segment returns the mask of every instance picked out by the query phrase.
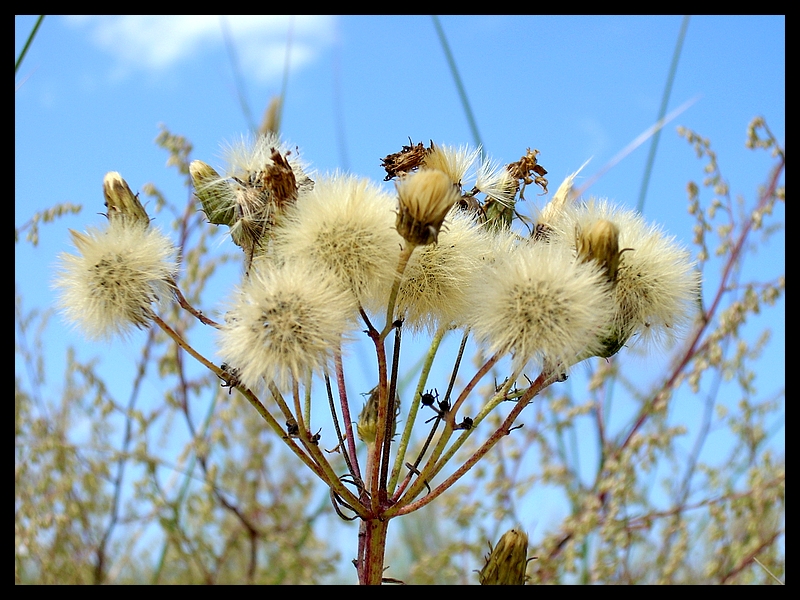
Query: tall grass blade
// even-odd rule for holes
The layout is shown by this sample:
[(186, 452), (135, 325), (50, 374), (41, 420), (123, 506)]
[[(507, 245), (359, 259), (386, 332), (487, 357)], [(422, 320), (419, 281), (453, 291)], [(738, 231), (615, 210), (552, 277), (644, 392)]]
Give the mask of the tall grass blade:
[[(678, 63), (689, 22), (690, 16), (686, 14), (683, 18), (667, 79), (657, 120), (660, 121), (664, 118), (668, 104), (676, 72)], [(660, 135), (660, 130), (657, 130), (652, 138), (643, 178), (642, 184), (637, 205), (637, 212), (642, 213), (644, 204)]]
[(433, 22), (436, 29), (441, 44), (446, 56), (450, 70), (456, 85), (462, 105), (465, 111), (475, 144), (481, 149), (481, 156), (484, 151), (480, 134), (478, 130), (477, 123), (470, 105), (465, 88), (460, 77), (455, 61), (448, 43), (443, 29), (437, 15), (432, 15)]

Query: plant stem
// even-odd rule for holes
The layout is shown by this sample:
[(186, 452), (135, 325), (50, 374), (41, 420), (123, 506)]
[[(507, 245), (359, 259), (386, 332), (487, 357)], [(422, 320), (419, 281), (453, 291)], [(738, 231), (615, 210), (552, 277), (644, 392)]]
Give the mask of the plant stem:
[[(428, 504), (448, 489), (464, 475), (504, 437), (510, 434), (514, 422), (521, 412), (531, 401), (552, 379), (542, 373), (533, 383), (519, 400), (502, 424), (466, 462), (449, 477), (425, 496), (416, 501), (401, 507), (397, 505), (386, 511), (386, 516), (393, 517), (408, 514)], [(407, 497), (411, 497), (408, 493)]]
[(378, 585), (382, 584), (384, 566), (386, 539), (389, 521), (377, 518), (362, 520), (359, 536), (363, 536), (363, 553), (359, 557), (358, 568), (360, 585)]
[(436, 354), (443, 338), (448, 330), (444, 328), (439, 328), (433, 338), (422, 368), (418, 384), (413, 397), (410, 410), (408, 414), (401, 439), (399, 443), (397, 454), (390, 481), (388, 485), (388, 492), (393, 494), (396, 487), (400, 472), (404, 464), (405, 456), (419, 407), (421, 397)]

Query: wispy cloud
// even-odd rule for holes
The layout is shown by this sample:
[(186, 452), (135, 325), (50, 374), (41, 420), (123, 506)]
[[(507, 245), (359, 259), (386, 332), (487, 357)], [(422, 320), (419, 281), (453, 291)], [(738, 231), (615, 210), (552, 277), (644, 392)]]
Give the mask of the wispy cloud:
[(287, 43), (291, 34), (291, 69), (296, 70), (312, 62), (334, 41), (334, 17), (301, 15), (257, 16), (236, 15), (223, 17), (216, 15), (188, 16), (138, 16), (74, 16), (65, 18), (71, 25), (87, 30), (92, 43), (115, 58), (118, 77), (137, 71), (164, 71), (190, 60), (219, 51), (224, 47), (223, 28), (226, 28), (232, 38), (241, 67), (254, 80), (268, 83), (281, 75), (286, 59)]

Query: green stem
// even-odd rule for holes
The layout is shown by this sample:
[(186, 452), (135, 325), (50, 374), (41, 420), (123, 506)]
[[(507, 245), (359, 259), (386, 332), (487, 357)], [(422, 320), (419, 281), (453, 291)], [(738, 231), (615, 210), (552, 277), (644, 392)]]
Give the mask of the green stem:
[(416, 246), (410, 242), (406, 242), (405, 246), (401, 252), (398, 260), (398, 264), (395, 276), (395, 280), (392, 287), (387, 305), (386, 322), (383, 330), (380, 335), (382, 341), (386, 337), (393, 327), (394, 320), (394, 311), (402, 277), (409, 260)]
[(504, 437), (510, 434), (514, 422), (521, 412), (542, 389), (551, 382), (553, 378), (548, 378), (543, 372), (533, 383), (519, 400), (502, 424), (466, 462), (449, 477), (425, 496), (404, 506), (396, 505), (385, 512), (384, 516), (389, 518), (411, 513), (428, 504), (458, 481)]
[(454, 431), (454, 416), (460, 406), (485, 374), (489, 372), (502, 355), (498, 353), (491, 357), (476, 373), (462, 391), (458, 399), (444, 418), (445, 427), (441, 434), (439, 439), (423, 469), (409, 489), (391, 510), (395, 511), (400, 507), (410, 503), (420, 493), (422, 489), (433, 477), (435, 468), (444, 450)]
[(428, 376), (432, 367), (432, 364), (441, 342), (448, 330), (444, 328), (439, 328), (434, 335), (423, 364), (419, 380), (417, 385), (399, 444), (395, 462), (388, 487), (389, 495), (393, 494), (398, 482), (400, 472), (403, 467), (406, 453), (410, 439), (412, 430), (419, 408), (421, 396), (424, 391)]
[[(657, 121), (661, 121), (665, 116), (677, 68), (678, 62), (688, 26), (690, 15), (684, 15), (672, 59), (658, 115)], [(644, 173), (637, 206), (637, 212), (642, 213), (648, 187), (660, 135), (660, 130), (657, 130), (651, 139), (650, 148)]]
[(495, 395), (481, 410), (473, 419), (473, 425), (471, 429), (463, 432), (441, 457), (432, 470), (432, 475), (434, 478), (451, 459), (481, 422), (500, 404), (506, 400), (506, 395), (508, 390), (516, 379), (517, 373), (510, 377)]

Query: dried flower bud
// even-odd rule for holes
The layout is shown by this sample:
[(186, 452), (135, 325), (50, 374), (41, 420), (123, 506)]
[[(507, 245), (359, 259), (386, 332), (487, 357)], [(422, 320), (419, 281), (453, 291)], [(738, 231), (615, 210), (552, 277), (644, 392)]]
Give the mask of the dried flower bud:
[(576, 236), (576, 247), (579, 255), (583, 261), (594, 260), (602, 267), (611, 283), (615, 281), (620, 262), (619, 235), (619, 229), (612, 221), (601, 219), (592, 224), (587, 230), (578, 229)]
[(543, 177), (548, 173), (538, 162), (537, 156), (541, 152), (535, 148), (532, 152), (530, 148), (528, 148), (525, 155), (519, 160), (506, 166), (506, 168), (514, 179), (523, 186), (523, 188), (520, 192), (520, 199), (524, 199), (524, 190), (524, 186), (534, 183), (542, 188), (545, 195), (548, 192), (548, 180)]
[(426, 155), (432, 150), (433, 144), (431, 141), (431, 149), (426, 149), (421, 142), (415, 145), (409, 140), (411, 145), (407, 146), (403, 146), (401, 151), (388, 155), (381, 160), (381, 166), (386, 170), (387, 174), (384, 180), (388, 181), (396, 177), (418, 169), (420, 165), (424, 162)]
[(526, 534), (515, 529), (511, 529), (502, 536), (496, 546), (492, 549), (490, 543), (490, 552), (486, 559), (486, 564), (479, 573), (479, 581), (481, 585), (524, 585), (526, 578), (528, 539)]
[(396, 222), (396, 229), (404, 239), (415, 245), (428, 245), (436, 242), (444, 219), (450, 209), (460, 198), (459, 189), (444, 172), (433, 169), (426, 169), (405, 177), (396, 185), (399, 201), (399, 210)]
[(212, 167), (200, 160), (195, 160), (190, 165), (189, 169), (196, 195), (201, 204), (203, 210), (210, 223), (219, 225), (223, 224), (231, 227), (235, 222), (235, 209), (230, 199), (232, 193), (229, 185)]
[(105, 205), (109, 213), (107, 213), (109, 220), (114, 220), (122, 218), (141, 223), (147, 226), (149, 223), (149, 218), (144, 208), (138, 199), (137, 195), (134, 195), (126, 182), (118, 172), (110, 172), (105, 175), (103, 182), (103, 189), (105, 200)]

